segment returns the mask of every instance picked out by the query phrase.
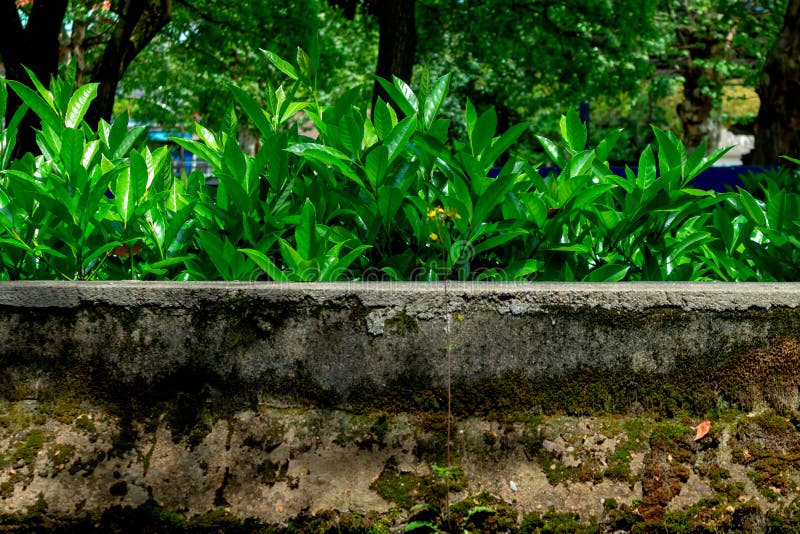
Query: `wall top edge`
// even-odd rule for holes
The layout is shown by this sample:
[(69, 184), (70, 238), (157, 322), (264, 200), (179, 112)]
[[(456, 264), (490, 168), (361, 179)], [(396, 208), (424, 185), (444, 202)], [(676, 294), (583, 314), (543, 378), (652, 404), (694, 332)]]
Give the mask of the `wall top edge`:
[(209, 302), (251, 298), (266, 301), (284, 301), (311, 305), (331, 300), (356, 299), (368, 307), (419, 308), (441, 306), (446, 293), (448, 301), (488, 305), (502, 312), (510, 307), (512, 313), (544, 309), (550, 306), (593, 307), (629, 310), (669, 307), (691, 310), (743, 310), (753, 308), (800, 307), (800, 283), (709, 283), (654, 282), (604, 283), (498, 282), (448, 282), (445, 289), (444, 282), (354, 282), (322, 283), (218, 282), (148, 282), (126, 281), (100, 282), (15, 281), (0, 283), (0, 306), (15, 308), (70, 308), (101, 304), (115, 306), (201, 307)]

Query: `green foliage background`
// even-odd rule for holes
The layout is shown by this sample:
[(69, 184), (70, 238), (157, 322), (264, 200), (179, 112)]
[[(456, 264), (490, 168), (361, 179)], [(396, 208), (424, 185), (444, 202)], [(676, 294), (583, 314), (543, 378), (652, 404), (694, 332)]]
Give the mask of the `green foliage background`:
[[(262, 58), (283, 74), (284, 84), (266, 89), (264, 105), (236, 85), (223, 90), (237, 105), (217, 130), (195, 122), (196, 140), (174, 139), (209, 163), (220, 184), (210, 188), (200, 173), (175, 177), (168, 148), (148, 149), (141, 126), (129, 129), (124, 115), (93, 130), (83, 120), (97, 85), (76, 86), (74, 68), (47, 88), (32, 76), (36, 91), (16, 81), (1, 85), (0, 100), (4, 109), (7, 84), (43, 121), (37, 139), (42, 155), (8, 158), (15, 139), (16, 117), (0, 135), (0, 279), (119, 279), (328, 281), (335, 280), (557, 280), (608, 281), (633, 280), (795, 280), (798, 273), (800, 205), (795, 176), (786, 171), (766, 175), (748, 189), (718, 194), (693, 188), (691, 181), (726, 151), (721, 148), (707, 157), (703, 146), (689, 153), (672, 132), (653, 129), (655, 143), (640, 152), (636, 174), (628, 168), (625, 178), (612, 174), (607, 163), (621, 133), (617, 129), (591, 149), (586, 149), (587, 131), (573, 109), (559, 120), (561, 143), (538, 135), (544, 153), (561, 172), (544, 177), (526, 160), (505, 155), (530, 128), (525, 122), (500, 131), (494, 107), (480, 111), (468, 100), (463, 113), (465, 136), (459, 136), (441, 113), (452, 80), (450, 74), (429, 80), (416, 91), (400, 80), (381, 80), (394, 105), (379, 100), (369, 117), (364, 96), (351, 90), (327, 106), (315, 86), (323, 54), (315, 40), (308, 53), (299, 49), (294, 64), (269, 51)], [(245, 116), (259, 140), (255, 154), (243, 149), (239, 141), (238, 114)], [(298, 133), (298, 113), (312, 121), (319, 134), (315, 140)], [(487, 174), (506, 158), (496, 178)]]

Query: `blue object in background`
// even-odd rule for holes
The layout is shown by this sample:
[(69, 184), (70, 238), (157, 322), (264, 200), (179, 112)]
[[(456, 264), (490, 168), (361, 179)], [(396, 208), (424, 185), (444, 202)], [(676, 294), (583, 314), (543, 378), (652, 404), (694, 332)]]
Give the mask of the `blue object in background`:
[[(768, 170), (780, 170), (778, 166), (745, 166), (728, 166), (712, 167), (706, 170), (690, 182), (690, 187), (709, 191), (722, 192), (733, 190), (744, 185), (739, 176), (750, 174), (760, 174)], [(545, 177), (551, 174), (560, 174), (560, 169), (553, 166), (543, 166), (538, 169), (541, 176)], [(610, 166), (611, 171), (618, 176), (626, 177), (624, 166)], [(490, 177), (495, 177), (499, 174), (500, 168), (493, 168), (489, 174)], [(634, 174), (637, 172), (637, 167), (630, 167)]]

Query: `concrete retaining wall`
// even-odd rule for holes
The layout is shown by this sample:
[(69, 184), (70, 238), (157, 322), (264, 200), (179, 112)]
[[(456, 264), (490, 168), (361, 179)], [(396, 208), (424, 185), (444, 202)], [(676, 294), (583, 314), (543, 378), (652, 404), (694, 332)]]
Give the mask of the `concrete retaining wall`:
[[(793, 419), (798, 403), (800, 340), (800, 284), (404, 284), (92, 283), (0, 283), (0, 523), (31, 528), (71, 525), (109, 530), (167, 525), (180, 531), (201, 525), (290, 525), (311, 531), (326, 521), (351, 527), (396, 530), (416, 519), (444, 525), (447, 513), (415, 518), (412, 506), (422, 501), (443, 510), (447, 494), (454, 504), (450, 529), (516, 528), (575, 518), (608, 529), (699, 520), (691, 507), (704, 498), (713, 500), (715, 528), (793, 520), (800, 441)], [(445, 464), (448, 369), (452, 382), (452, 471), (431, 468)], [(693, 427), (705, 419), (712, 422), (710, 435), (695, 441)]]

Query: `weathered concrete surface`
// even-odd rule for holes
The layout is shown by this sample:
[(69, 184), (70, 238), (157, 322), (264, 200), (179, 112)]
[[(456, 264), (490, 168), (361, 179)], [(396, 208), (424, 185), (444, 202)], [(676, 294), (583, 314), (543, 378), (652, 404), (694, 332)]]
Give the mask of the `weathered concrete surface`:
[[(175, 528), (196, 528), (186, 521), (227, 521), (232, 527), (249, 518), (252, 525), (305, 524), (313, 532), (315, 521), (401, 530), (419, 501), (443, 506), (448, 482), (459, 529), (480, 520), (484, 530), (518, 527), (527, 513), (531, 532), (548, 521), (574, 521), (546, 513), (575, 513), (607, 530), (709, 520), (714, 528), (764, 531), (768, 522), (785, 526), (800, 517), (794, 502), (800, 475), (800, 424), (794, 414), (800, 397), (800, 284), (447, 284), (319, 284), (5, 283), (0, 291), (0, 525), (50, 528), (65, 521), (112, 532), (144, 520), (141, 532), (168, 523)], [(445, 463), (444, 417), (449, 366), (452, 378), (452, 406), (456, 417), (452, 454), (459, 471), (451, 481), (431, 468)], [(711, 419), (713, 432), (695, 443), (691, 426)], [(703, 519), (696, 505), (702, 498), (715, 517)], [(442, 524), (444, 513), (428, 520)]]
[[(765, 373), (794, 388), (794, 378), (774, 369), (796, 357), (795, 344), (800, 327), (800, 284), (582, 284), (449, 284), (446, 299), (441, 284), (425, 284), (177, 284), (116, 282), (80, 284), (58, 283), (0, 283), (0, 358), (8, 368), (39, 368), (36, 387), (48, 379), (47, 368), (69, 366), (94, 371), (120, 384), (154, 385), (189, 372), (218, 380), (279, 391), (281, 377), (312, 379), (320, 395), (340, 407), (359, 397), (366, 385), (375, 388), (401, 383), (426, 388), (444, 387), (447, 373), (446, 345), (451, 347), (452, 380), (468, 384), (514, 372), (527, 379), (551, 379), (582, 369), (602, 370), (626, 377), (633, 373), (665, 375), (717, 371), (734, 359), (757, 354), (756, 368), (768, 354), (770, 369), (746, 369), (757, 376), (715, 377), (759, 388)], [(454, 317), (449, 338), (445, 329), (447, 311)]]

